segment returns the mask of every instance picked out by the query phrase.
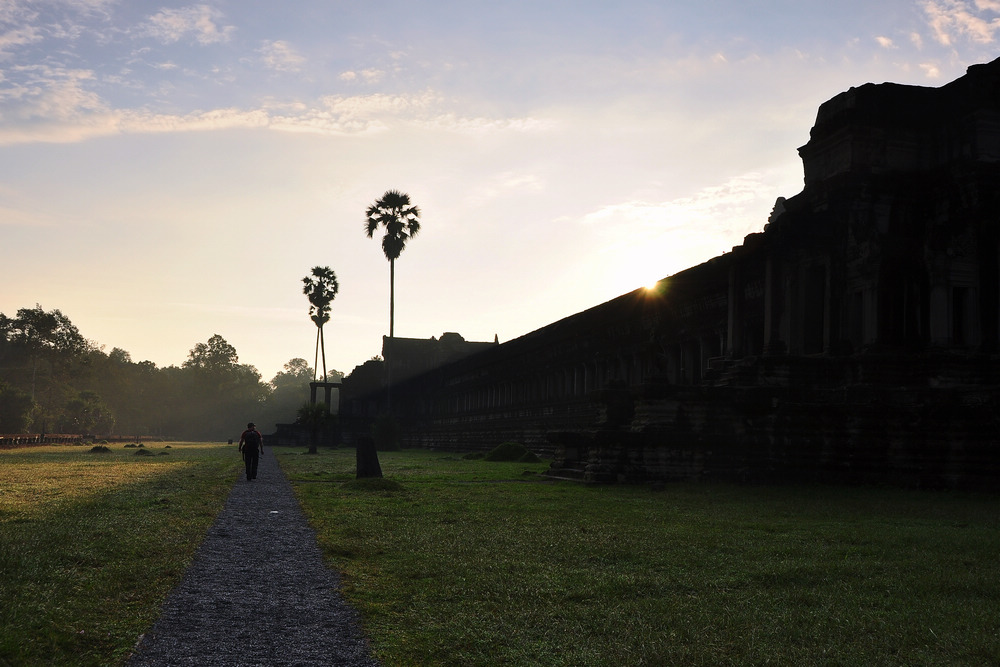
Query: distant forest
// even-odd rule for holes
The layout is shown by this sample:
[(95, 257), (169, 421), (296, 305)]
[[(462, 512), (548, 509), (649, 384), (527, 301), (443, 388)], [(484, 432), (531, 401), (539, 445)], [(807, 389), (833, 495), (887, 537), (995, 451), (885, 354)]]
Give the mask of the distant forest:
[(195, 344), (183, 365), (159, 368), (151, 361), (134, 362), (127, 351), (115, 347), (109, 352), (83, 337), (69, 319), (58, 310), (45, 311), (39, 306), (19, 309), (13, 318), (0, 313), (0, 434), (46, 433), (159, 437), (196, 440), (222, 440), (238, 437), (248, 421), (254, 421), (263, 433), (273, 432), (274, 424), (294, 421), (298, 408), (308, 401), (313, 370), (304, 359), (292, 358), (270, 382), (264, 382), (255, 366), (238, 363), (237, 351), (221, 335), (213, 335), (207, 342)]

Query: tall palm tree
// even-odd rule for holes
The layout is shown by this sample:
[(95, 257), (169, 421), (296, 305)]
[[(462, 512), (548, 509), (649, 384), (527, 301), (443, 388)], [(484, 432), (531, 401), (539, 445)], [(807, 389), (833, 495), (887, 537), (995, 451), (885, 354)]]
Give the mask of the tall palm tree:
[(390, 326), (389, 337), (393, 339), (394, 331), (394, 263), (405, 247), (407, 242), (419, 232), (420, 226), (419, 220), (420, 212), (417, 206), (412, 205), (408, 194), (389, 189), (366, 210), (366, 218), (365, 227), (368, 238), (372, 238), (380, 226), (386, 231), (382, 239), (382, 249), (390, 264)]
[[(317, 325), (317, 357), (322, 353), (323, 382), (327, 382), (327, 372), (325, 358), (325, 341), (323, 335), (323, 326), (330, 318), (331, 303), (336, 296), (339, 289), (338, 281), (333, 270), (328, 267), (318, 267), (312, 267), (311, 276), (307, 276), (302, 279), (304, 285), (303, 292), (308, 298), (310, 304), (309, 313), (311, 320)], [(318, 371), (318, 358), (314, 363), (314, 382)]]

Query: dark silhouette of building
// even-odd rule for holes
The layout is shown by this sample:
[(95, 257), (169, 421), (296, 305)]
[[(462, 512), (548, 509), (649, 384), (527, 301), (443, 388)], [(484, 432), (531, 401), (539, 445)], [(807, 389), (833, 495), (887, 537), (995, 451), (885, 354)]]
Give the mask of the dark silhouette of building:
[[(777, 201), (763, 232), (748, 235), (733, 251), (662, 280), (654, 290), (639, 289), (501, 345), (488, 343), (461, 358), (415, 352), (403, 338), (384, 350), (390, 364), (396, 351), (400, 374), (393, 377), (392, 408), (411, 446), (487, 448), (509, 439), (555, 454), (552, 474), (595, 480), (631, 481), (714, 478), (760, 480), (885, 481), (912, 485), (997, 487), (1000, 482), (1000, 450), (995, 439), (1000, 401), (997, 348), (1000, 310), (1000, 59), (968, 68), (967, 75), (939, 88), (870, 83), (841, 93), (821, 106), (808, 143), (799, 149), (805, 175), (803, 192)], [(349, 394), (346, 413), (358, 416), (380, 410), (381, 392)]]

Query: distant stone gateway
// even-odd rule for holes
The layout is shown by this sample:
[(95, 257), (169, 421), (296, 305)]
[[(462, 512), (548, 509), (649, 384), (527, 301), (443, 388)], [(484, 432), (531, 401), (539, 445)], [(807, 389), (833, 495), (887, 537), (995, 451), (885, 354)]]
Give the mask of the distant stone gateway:
[[(487, 449), (509, 440), (555, 456), (551, 474), (591, 481), (702, 480), (884, 482), (923, 487), (1000, 488), (1000, 450), (996, 435), (1000, 421), (1000, 60), (968, 68), (966, 75), (939, 88), (869, 83), (841, 93), (820, 106), (808, 143), (799, 149), (805, 175), (802, 193), (778, 200), (762, 232), (749, 235), (733, 251), (659, 281), (657, 289), (639, 289), (503, 344), (469, 344), (449, 336), (449, 341), (469, 354), (427, 356), (430, 346), (389, 339), (383, 350), (386, 365), (420, 372), (393, 374), (392, 409), (408, 446)], [(385, 408), (385, 388), (352, 383), (345, 378), (340, 409), (345, 440), (364, 432), (369, 419)]]

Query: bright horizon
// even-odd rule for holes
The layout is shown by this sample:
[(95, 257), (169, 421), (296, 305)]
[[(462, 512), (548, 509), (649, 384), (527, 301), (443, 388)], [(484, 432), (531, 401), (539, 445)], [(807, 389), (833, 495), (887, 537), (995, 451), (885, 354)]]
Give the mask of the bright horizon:
[(776, 199), (802, 191), (802, 168), (796, 149), (806, 143), (820, 103), (867, 81), (938, 87), (999, 56), (1000, 0), (956, 0), (738, 3), (589, 2), (259, 3), (127, 3), (122, 0), (0, 0), (0, 312), (12, 317), (19, 308), (59, 309), (94, 343), (163, 366), (183, 364), (192, 348), (219, 333), (268, 381), (293, 357), (314, 361), (315, 332), (300, 281), (316, 265), (334, 269), (341, 287), (325, 330), (327, 368), (346, 373), (381, 351), (381, 337), (388, 333), (389, 268), (378, 239), (365, 238), (365, 208), (389, 188), (406, 192), (421, 210), (421, 230), (396, 262), (396, 336), (422, 339), (456, 331), (468, 340), (505, 342), (728, 251), (764, 226)]

